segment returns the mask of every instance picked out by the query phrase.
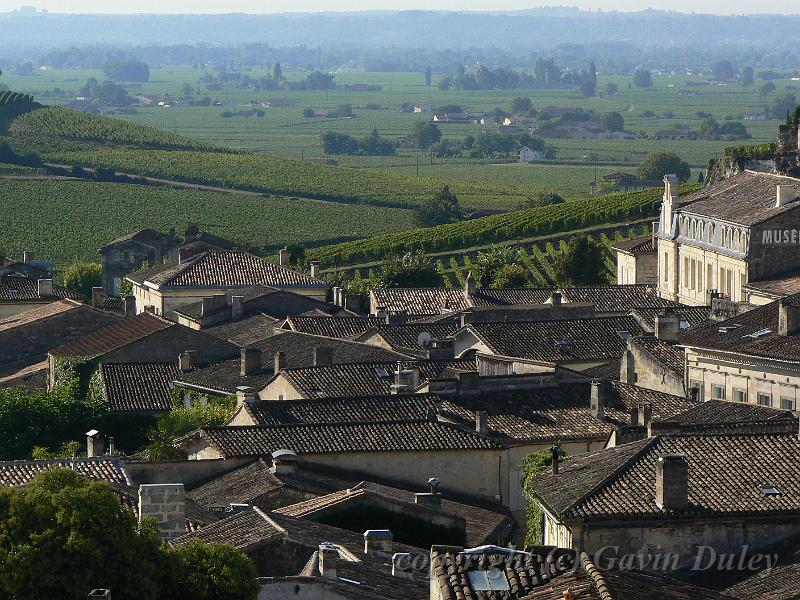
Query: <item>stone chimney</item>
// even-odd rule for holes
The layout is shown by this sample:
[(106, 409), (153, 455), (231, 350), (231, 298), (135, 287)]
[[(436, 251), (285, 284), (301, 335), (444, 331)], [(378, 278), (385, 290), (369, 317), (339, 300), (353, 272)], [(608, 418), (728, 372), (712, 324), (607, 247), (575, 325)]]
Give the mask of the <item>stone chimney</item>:
[(270, 472), (276, 475), (282, 475), (291, 474), (296, 472), (298, 459), (297, 455), (294, 451), (286, 449), (273, 451), (271, 454), (272, 460), (272, 465), (270, 468)]
[(656, 338), (662, 341), (669, 342), (677, 341), (680, 334), (680, 316), (670, 309), (665, 309), (655, 317), (655, 334)]
[(244, 297), (239, 295), (231, 297), (231, 321), (238, 321), (242, 319), (244, 312)]
[(394, 553), (392, 556), (392, 576), (410, 580), (413, 579), (412, 568), (412, 557), (411, 553)]
[(368, 530), (364, 532), (365, 548), (364, 553), (372, 556), (385, 555), (391, 555), (393, 550), (393, 535), (391, 531), (387, 530)]
[(680, 510), (688, 508), (688, 464), (684, 456), (672, 454), (659, 457), (656, 464), (656, 481), (655, 500), (658, 507), (663, 509)]
[(102, 456), (104, 453), (104, 442), (98, 430), (94, 429), (86, 432), (87, 440), (87, 457), (92, 458)]
[(460, 326), (463, 327), (472, 322), (474, 315), (473, 311), (469, 310), (465, 310), (461, 312), (460, 319)]
[(795, 190), (793, 185), (777, 185), (776, 194), (776, 200), (775, 207), (778, 208), (784, 206), (795, 199)]
[(800, 307), (793, 304), (789, 304), (786, 299), (782, 299), (779, 304), (778, 309), (778, 331), (779, 335), (784, 337), (796, 334), (800, 328)]
[(54, 296), (53, 289), (53, 279), (37, 279), (37, 295), (41, 298), (50, 298)]
[(342, 306), (342, 296), (343, 288), (336, 286), (332, 287), (333, 304), (337, 306)]
[(236, 402), (237, 408), (241, 407), (247, 402), (252, 402), (257, 400), (258, 398), (257, 392), (252, 388), (248, 386), (238, 386), (236, 389)]
[(680, 183), (676, 174), (666, 174), (663, 180), (665, 185), (663, 201), (671, 203), (669, 204), (674, 208), (680, 207), (681, 201), (679, 194), (679, 187)]
[(139, 486), (139, 521), (149, 517), (155, 519), (160, 533), (160, 537), (164, 540), (172, 540), (186, 533), (185, 500), (184, 484), (143, 484)]
[(479, 392), (480, 388), (479, 374), (475, 371), (456, 371), (457, 387), (457, 391), (462, 394), (475, 393)]
[(136, 315), (136, 297), (133, 295), (126, 295), (124, 298), (124, 317), (132, 317)]
[(185, 373), (194, 370), (197, 366), (197, 358), (196, 360), (197, 352), (194, 350), (185, 350), (179, 355), (178, 362), (179, 370)]
[(433, 338), (430, 344), (426, 350), (426, 355), (428, 359), (454, 359), (454, 342), (453, 338)]
[(417, 504), (429, 506), (434, 507), (441, 507), (442, 499), (441, 494), (437, 492), (426, 492), (422, 493), (415, 493), (415, 503)]
[(91, 292), (91, 305), (94, 307), (98, 307), (103, 304), (106, 297), (105, 290), (101, 285), (96, 287), (92, 287)]
[(415, 365), (408, 368), (402, 368), (401, 362), (398, 362), (397, 369), (394, 374), (395, 376), (395, 385), (399, 387), (401, 386), (410, 391), (418, 387), (420, 383), (420, 371), (419, 367)]
[(240, 351), (240, 376), (244, 377), (256, 374), (262, 368), (262, 357), (261, 350), (256, 348), (242, 348)]
[(227, 303), (226, 296), (223, 294), (217, 294), (210, 297), (205, 297), (201, 299), (201, 317), (210, 315), (224, 307)]
[(649, 427), (652, 420), (652, 404), (648, 403), (640, 403), (638, 406), (638, 425), (642, 427)]
[(629, 412), (630, 416), (630, 425), (633, 426), (638, 426), (639, 422), (639, 412), (638, 408), (631, 408)]
[(313, 366), (330, 366), (333, 362), (333, 348), (327, 347), (314, 347), (313, 350)]
[(551, 295), (551, 304), (554, 309), (560, 307), (562, 303), (562, 294), (558, 291), (554, 291)]
[(325, 542), (319, 545), (318, 557), (319, 570), (321, 577), (332, 579), (337, 579), (337, 570), (336, 568), (339, 555), (337, 550), (333, 544), (328, 542)]
[(90, 600), (94, 599), (98, 599), (111, 600), (111, 591), (108, 589), (94, 589), (89, 593), (88, 598)]
[(23, 254), (23, 263), (28, 264), (32, 264), (35, 260), (35, 253), (32, 251), (24, 251)]
[(476, 283), (473, 275), (471, 271), (469, 271), (465, 280), (463, 289), (465, 298), (469, 299), (469, 297), (475, 294), (476, 290)]
[(553, 475), (559, 474), (559, 465), (561, 452), (561, 448), (557, 445), (553, 445), (550, 450), (551, 454), (551, 470)]
[(282, 370), (286, 368), (286, 357), (285, 352), (279, 351), (274, 354), (274, 373), (277, 374)]
[(343, 308), (352, 312), (357, 313), (361, 313), (361, 301), (360, 297), (356, 294), (348, 293), (343, 293)]
[(475, 412), (475, 428), (476, 432), (482, 434), (486, 434), (488, 430), (488, 415), (487, 411), (479, 411), (481, 410)]
[(310, 264), (310, 276), (313, 278), (319, 278), (321, 274), (320, 263), (319, 261), (310, 261), (309, 266)]
[(592, 416), (599, 420), (603, 420), (605, 416), (604, 412), (606, 400), (606, 395), (605, 382), (602, 380), (593, 380), (591, 384), (590, 407)]
[(289, 253), (288, 248), (283, 248), (279, 250), (278, 259), (279, 265), (284, 266), (288, 266), (289, 258)]
[(113, 436), (109, 436), (108, 441), (108, 449), (107, 454), (110, 456), (114, 456), (116, 453), (116, 446), (115, 437)]

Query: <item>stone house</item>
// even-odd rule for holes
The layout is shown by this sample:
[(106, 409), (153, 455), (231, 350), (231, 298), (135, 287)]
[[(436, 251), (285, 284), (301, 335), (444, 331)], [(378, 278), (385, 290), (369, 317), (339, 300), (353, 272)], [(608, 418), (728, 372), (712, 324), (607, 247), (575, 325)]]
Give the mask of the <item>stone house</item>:
[(679, 570), (692, 568), (704, 548), (713, 548), (716, 557), (730, 552), (738, 556), (744, 547), (756, 548), (800, 531), (800, 509), (797, 491), (800, 466), (796, 458), (800, 449), (800, 442), (794, 433), (770, 434), (746, 433), (725, 435), (697, 433), (672, 436), (657, 436), (577, 457), (560, 464), (557, 458), (551, 471), (534, 479), (533, 493), (544, 513), (544, 544), (583, 550), (591, 555), (604, 548), (606, 558), (630, 555), (642, 558), (650, 570), (665, 562)]
[(156, 314), (177, 320), (176, 309), (182, 305), (196, 303), (218, 294), (225, 294), (256, 285), (267, 286), (290, 291), (324, 301), (329, 287), (324, 281), (289, 268), (286, 263), (278, 264), (248, 253), (236, 251), (226, 252), (211, 251), (201, 253), (186, 260), (166, 263), (129, 274), (126, 278), (132, 285), (138, 313), (144, 312), (150, 306)]
[(800, 268), (800, 255), (797, 251), (797, 231), (800, 224), (800, 203), (796, 199), (800, 184), (795, 178), (750, 171), (745, 171), (727, 179), (709, 182), (704, 189), (685, 198), (678, 196), (678, 179), (672, 175), (665, 177), (665, 190), (658, 229), (656, 233), (659, 271), (659, 293), (661, 297), (690, 305), (707, 305), (709, 295), (718, 292), (736, 303), (746, 300), (744, 289), (751, 282), (768, 279)]
[(0, 276), (0, 319), (13, 316), (41, 306), (46, 305), (58, 300), (73, 300), (78, 301), (82, 300), (80, 295), (63, 287), (54, 285), (52, 279), (36, 279), (15, 275)]
[(634, 238), (627, 240), (614, 242), (611, 249), (616, 252), (617, 276), (617, 283), (621, 285), (628, 284), (639, 284), (658, 285), (658, 265), (656, 249), (652, 236)]

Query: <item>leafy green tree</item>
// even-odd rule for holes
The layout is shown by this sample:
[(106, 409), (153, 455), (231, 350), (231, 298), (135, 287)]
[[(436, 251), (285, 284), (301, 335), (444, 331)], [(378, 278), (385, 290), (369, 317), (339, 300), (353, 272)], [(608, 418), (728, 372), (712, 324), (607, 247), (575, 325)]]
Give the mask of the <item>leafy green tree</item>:
[(584, 97), (591, 97), (596, 95), (597, 83), (597, 70), (594, 62), (591, 62), (587, 71), (581, 74), (580, 88)]
[(380, 137), (377, 129), (373, 129), (371, 133), (359, 142), (360, 153), (369, 156), (390, 156), (394, 154), (395, 150), (391, 143)]
[(763, 98), (766, 98), (768, 95), (776, 90), (775, 84), (771, 81), (768, 81), (759, 87), (759, 92)]
[(586, 236), (574, 236), (569, 242), (565, 251), (561, 253), (555, 258), (553, 268), (557, 284), (565, 285), (599, 284), (608, 282), (603, 246), (590, 237)]
[(424, 76), (425, 80), (425, 84), (426, 86), (430, 86), (432, 81), (432, 70), (430, 66), (428, 66), (425, 71)]
[(449, 185), (444, 185), (440, 191), (433, 197), (425, 201), (414, 210), (413, 220), (416, 225), (422, 227), (427, 227), (455, 222), (463, 219), (463, 213), (458, 198), (450, 190)]
[(526, 287), (530, 285), (530, 279), (528, 275), (528, 271), (520, 265), (516, 264), (509, 264), (502, 267), (496, 272), (491, 284), (491, 288), (505, 288)]
[(484, 252), (479, 252), (472, 264), (471, 269), (475, 282), (478, 287), (489, 287), (495, 278), (497, 274), (503, 267), (514, 264), (518, 258), (518, 253), (514, 248), (499, 246)]
[(273, 68), (273, 72), (272, 77), (275, 82), (280, 82), (284, 80), (284, 75), (283, 77), (282, 69), (280, 63), (275, 63)]
[(120, 600), (158, 600), (166, 578), (176, 574), (168, 558), (161, 550), (161, 543), (153, 525), (139, 528), (133, 512), (122, 504), (106, 483), (82, 477), (67, 469), (55, 469), (44, 472), (28, 485), (14, 488), (0, 488), (0, 597), (21, 600), (39, 600), (45, 598), (85, 598), (88, 591), (97, 588), (110, 588)]
[(453, 84), (453, 78), (449, 76), (439, 79), (438, 87), (440, 90), (445, 91), (449, 90)]
[(553, 191), (538, 191), (533, 196), (529, 196), (523, 204), (522, 208), (537, 208), (554, 204), (560, 204), (565, 202), (565, 199), (557, 193)]
[(441, 140), (441, 132), (436, 124), (431, 121), (426, 122), (418, 122), (415, 126), (413, 135), (415, 139), (418, 148), (427, 148)]
[(652, 75), (649, 70), (638, 67), (637, 68), (634, 73), (633, 82), (636, 87), (645, 88), (652, 87)]
[(397, 287), (434, 287), (442, 284), (441, 277), (428, 257), (421, 251), (409, 252), (399, 255), (392, 255), (383, 260), (379, 276), (375, 282), (377, 286), (390, 288)]
[(607, 96), (613, 96), (617, 94), (618, 92), (618, 85), (614, 83), (607, 83), (604, 89), (604, 94)]
[(150, 461), (185, 459), (185, 453), (173, 446), (174, 440), (180, 437), (203, 427), (210, 427), (223, 425), (233, 414), (236, 404), (235, 398), (230, 397), (209, 400), (207, 404), (199, 402), (194, 402), (188, 407), (177, 407), (160, 417), (156, 425), (147, 433), (148, 441), (145, 452)]
[(290, 266), (297, 267), (302, 265), (305, 261), (305, 249), (303, 245), (296, 243), (288, 244), (286, 247), (288, 251), (288, 261)]
[(103, 70), (108, 78), (115, 81), (140, 82), (145, 82), (149, 80), (150, 72), (148, 65), (146, 63), (138, 61), (109, 61), (104, 65)]
[(222, 544), (208, 544), (195, 541), (175, 548), (174, 553), (178, 559), (181, 571), (181, 579), (180, 592), (173, 598), (177, 600), (255, 600), (258, 594), (257, 573), (255, 565), (250, 558), (230, 545)]
[(518, 115), (528, 113), (533, 107), (531, 99), (526, 97), (517, 97), (512, 100), (511, 107), (511, 112)]
[(714, 118), (709, 116), (703, 119), (700, 124), (700, 133), (706, 136), (710, 136), (717, 135), (719, 131), (720, 127), (718, 122)]
[(774, 119), (784, 119), (786, 115), (792, 113), (797, 105), (796, 97), (790, 93), (785, 93), (775, 97), (768, 107), (768, 115)]
[(681, 183), (686, 181), (691, 177), (690, 166), (686, 162), (682, 160), (673, 152), (657, 152), (647, 155), (640, 165), (637, 170), (637, 175), (639, 179), (648, 180), (660, 180), (667, 174), (676, 174)]
[(727, 60), (722, 60), (712, 64), (712, 73), (719, 79), (723, 79), (727, 80), (734, 79), (736, 75), (736, 71), (731, 62)]
[(340, 117), (352, 117), (353, 115), (352, 104), (345, 104), (337, 106), (336, 115)]
[(359, 144), (357, 139), (349, 135), (330, 131), (321, 135), (323, 149), (326, 154), (356, 154), (359, 149)]
[(100, 286), (102, 282), (102, 264), (78, 259), (69, 265), (66, 269), (63, 276), (65, 288), (66, 287), (80, 293), (82, 297), (88, 301), (91, 297), (92, 287)]
[(741, 70), (740, 77), (741, 77), (740, 81), (742, 86), (748, 88), (754, 86), (754, 71), (752, 67), (746, 66)]
[(624, 131), (624, 120), (622, 116), (619, 112), (608, 112), (602, 114), (600, 117), (600, 124), (603, 129), (610, 132)]

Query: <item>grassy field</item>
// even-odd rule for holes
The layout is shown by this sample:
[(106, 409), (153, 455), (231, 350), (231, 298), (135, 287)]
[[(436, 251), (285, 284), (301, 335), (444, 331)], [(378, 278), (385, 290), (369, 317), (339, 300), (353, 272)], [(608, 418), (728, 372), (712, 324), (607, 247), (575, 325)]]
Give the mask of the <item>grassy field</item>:
[(189, 223), (197, 223), (204, 229), (252, 248), (274, 250), (288, 243), (300, 242), (313, 246), (395, 232), (412, 227), (409, 210), (336, 204), (311, 200), (253, 197), (222, 193), (166, 189), (137, 185), (66, 181), (0, 179), (0, 196), (3, 208), (3, 224), (0, 228), (0, 247), (10, 256), (19, 256), (25, 250), (33, 250), (41, 257), (53, 260), (59, 270), (76, 258), (98, 259), (100, 246), (121, 235), (146, 227), (167, 231), (173, 227), (179, 232)]
[[(382, 86), (380, 91), (259, 91), (244, 89), (209, 91), (197, 82), (210, 71), (188, 67), (153, 68), (150, 81), (131, 93), (180, 95), (184, 83), (194, 86), (198, 97), (207, 95), (224, 103), (218, 107), (136, 107), (136, 114), (117, 115), (122, 119), (197, 138), (206, 143), (280, 156), (310, 158), (322, 156), (320, 135), (328, 130), (361, 136), (376, 128), (386, 137), (394, 138), (408, 135), (417, 121), (430, 119), (432, 115), (401, 113), (397, 110), (402, 102), (426, 102), (433, 105), (458, 104), (475, 115), (500, 107), (508, 111), (512, 98), (522, 95), (532, 98), (534, 107), (565, 106), (623, 113), (626, 130), (648, 134), (680, 124), (696, 128), (700, 111), (711, 114), (721, 123), (746, 111), (760, 111), (770, 97), (762, 98), (755, 86), (747, 90), (737, 85), (685, 87), (686, 76), (654, 76), (652, 89), (631, 87), (631, 77), (599, 76), (598, 91), (611, 82), (619, 86), (617, 95), (584, 99), (575, 89), (537, 90), (441, 91), (436, 85), (441, 76), (434, 74), (433, 85), (426, 86), (420, 73), (337, 72), (335, 81), (340, 84), (366, 83)], [(546, 140), (557, 149), (558, 161), (609, 162), (631, 171), (649, 151), (673, 150), (697, 169), (702, 169), (731, 142), (696, 140)], [(499, 169), (489, 161), (446, 160), (422, 158), (419, 174), (445, 179), (542, 186), (588, 191), (587, 173), (574, 173), (576, 166), (560, 164), (537, 165), (529, 171)], [(4, 76), (3, 81), (15, 89), (38, 93), (37, 99), (46, 103), (58, 102), (40, 93), (57, 87), (74, 91), (89, 77), (104, 78), (99, 70), (42, 71), (28, 77)], [(341, 165), (416, 174), (417, 150), (401, 150), (396, 157), (339, 157)], [(247, 103), (286, 98), (293, 106), (266, 108), (263, 118), (221, 118), (222, 111), (246, 107)], [(302, 108), (333, 109), (342, 104), (352, 104), (355, 117), (303, 119)], [(745, 121), (754, 142), (773, 141), (778, 121)], [(440, 125), (445, 138), (458, 139), (481, 133), (481, 125), (444, 123)], [(793, 82), (777, 81), (776, 95), (794, 86)], [(303, 79), (305, 71), (286, 71), (289, 80)], [(255, 79), (268, 71), (255, 69), (246, 72)], [(619, 168), (604, 168), (600, 175)]]

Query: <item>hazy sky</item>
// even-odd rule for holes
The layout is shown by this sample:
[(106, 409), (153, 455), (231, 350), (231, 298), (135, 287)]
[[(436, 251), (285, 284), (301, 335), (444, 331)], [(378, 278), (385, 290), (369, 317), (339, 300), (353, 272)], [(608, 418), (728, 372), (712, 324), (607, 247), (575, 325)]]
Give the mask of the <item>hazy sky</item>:
[[(768, 3), (758, 3), (742, 0), (649, 0), (645, 5), (639, 0), (576, 0), (552, 1), (539, 3), (520, 0), (497, 0), (488, 3), (484, 0), (384, 0), (377, 2), (358, 0), (174, 0), (167, 1), (138, 0), (40, 0), (27, 3), (54, 12), (89, 13), (159, 12), (180, 13), (216, 13), (237, 12), (258, 13), (312, 11), (332, 11), (388, 9), (406, 10), (410, 9), (475, 10), (519, 10), (541, 5), (564, 5), (577, 6), (584, 9), (623, 10), (627, 11), (640, 10), (647, 6), (652, 8), (690, 12), (716, 13), (720, 14), (769, 12), (774, 13), (800, 13), (800, 3), (796, 0), (772, 0)], [(0, 0), (0, 12), (11, 11), (26, 3), (19, 0)]]

